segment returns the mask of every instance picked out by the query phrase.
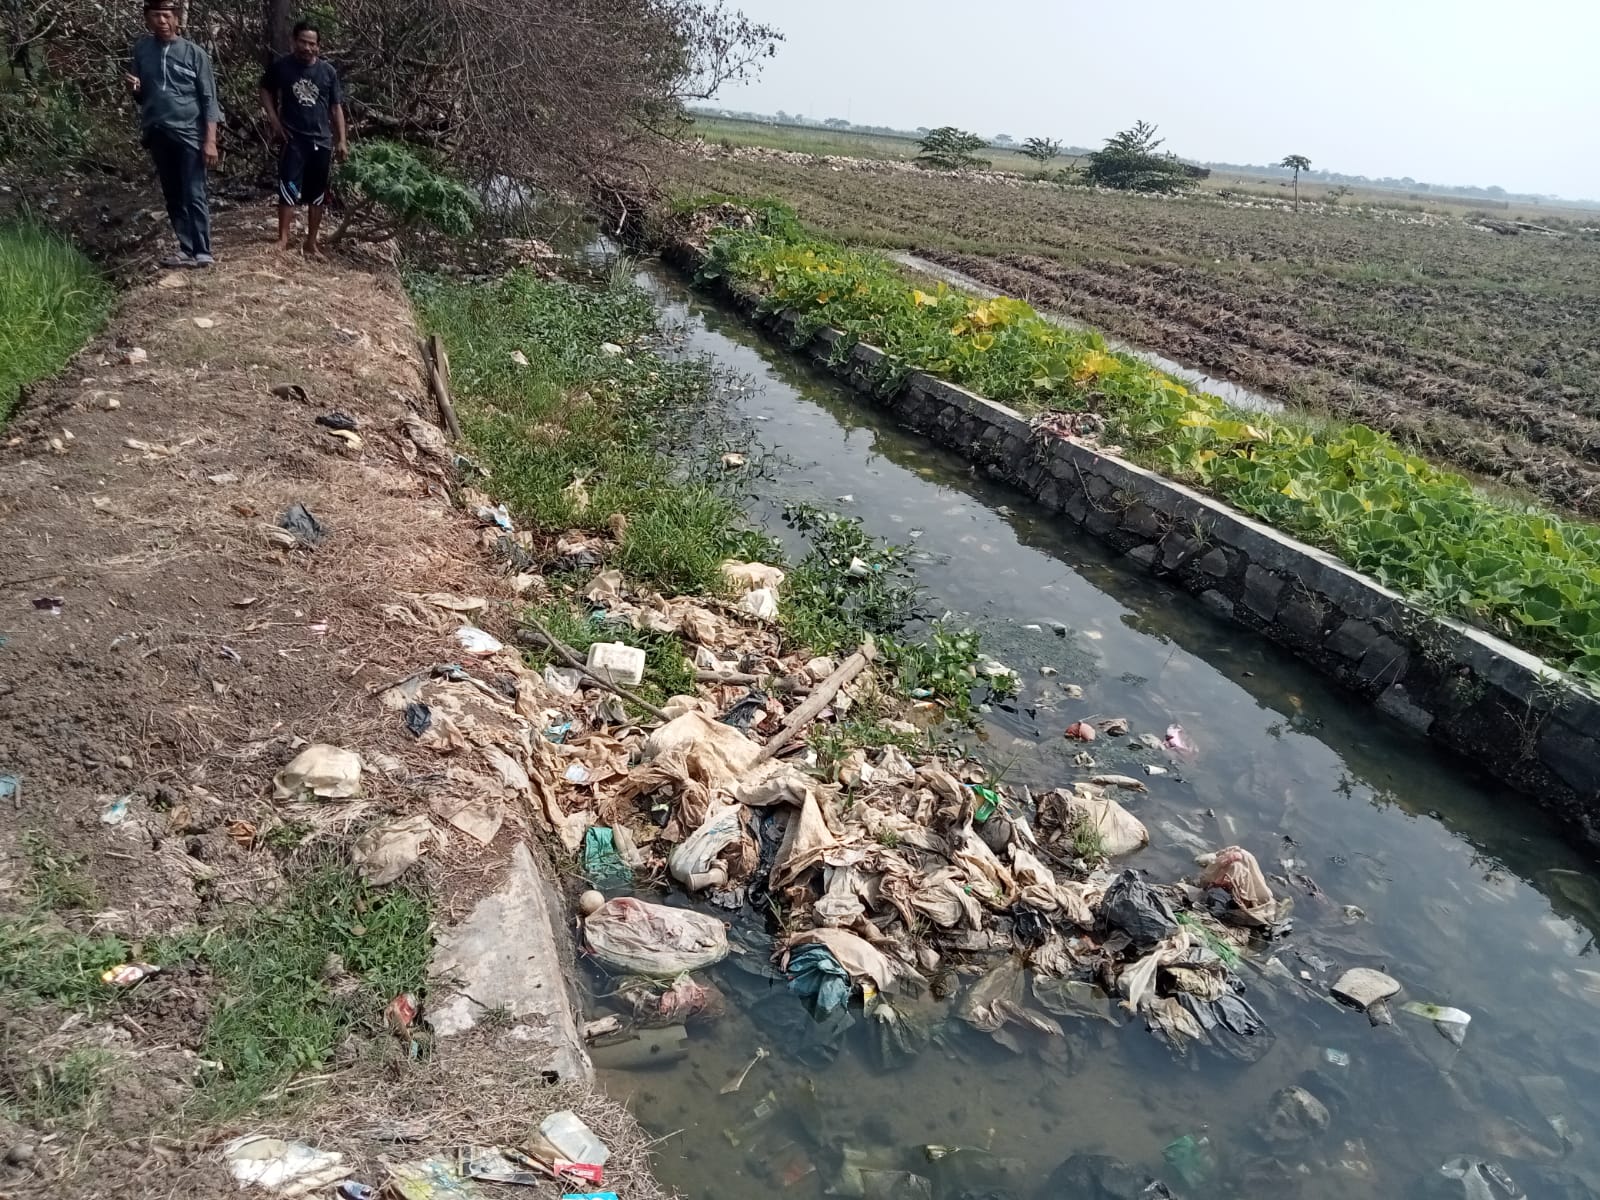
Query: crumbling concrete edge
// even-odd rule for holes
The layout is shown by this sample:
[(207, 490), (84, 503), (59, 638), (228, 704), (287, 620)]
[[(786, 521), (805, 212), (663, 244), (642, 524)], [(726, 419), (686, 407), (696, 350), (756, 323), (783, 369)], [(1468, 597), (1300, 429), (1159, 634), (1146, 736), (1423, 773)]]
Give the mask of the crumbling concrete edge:
[(548, 1082), (567, 1081), (594, 1082), (594, 1070), (579, 1025), (571, 943), (558, 932), (555, 914), (567, 908), (523, 839), (514, 844), (503, 882), (496, 891), (480, 899), (465, 919), (437, 935), (428, 966), (430, 1000), (425, 1018), (441, 1038), (468, 1030), (493, 1015), (512, 1021), (510, 1036), (542, 1048)]
[[(1398, 722), (1544, 805), (1569, 825), (1591, 849), (1600, 850), (1600, 701), (1543, 660), (1462, 622), (1425, 611), (1330, 555), (1267, 527), (1213, 498), (1079, 441), (1034, 436), (1027, 419), (1013, 409), (919, 371), (888, 387), (888, 354), (827, 327), (802, 340), (798, 312), (764, 310), (759, 296), (719, 277), (713, 286), (748, 319), (791, 348), (801, 350), (894, 415), (900, 424), (962, 454), (992, 477), (1012, 485), (1124, 554), (1129, 566), (1181, 586), (1213, 611), (1270, 638)], [(705, 258), (700, 248), (681, 242), (662, 247), (663, 258), (692, 275)]]

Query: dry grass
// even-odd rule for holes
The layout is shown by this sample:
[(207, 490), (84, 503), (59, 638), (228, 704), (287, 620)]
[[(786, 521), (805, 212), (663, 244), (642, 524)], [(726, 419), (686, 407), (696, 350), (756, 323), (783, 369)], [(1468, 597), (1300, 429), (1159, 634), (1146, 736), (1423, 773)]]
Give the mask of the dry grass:
[(363, 1065), (355, 1075), (344, 1072), (311, 1109), (261, 1127), (264, 1131), (346, 1154), (352, 1177), (380, 1187), (388, 1177), (384, 1166), (438, 1156), (454, 1162), (461, 1151), (473, 1146), (517, 1147), (526, 1143), (545, 1117), (567, 1108), (578, 1114), (610, 1149), (603, 1188), (629, 1200), (669, 1200), (673, 1195), (655, 1179), (650, 1165), (655, 1141), (639, 1125), (625, 1105), (586, 1083), (544, 1083), (536, 1056), (506, 1028), (482, 1027), (438, 1045), (430, 1061)]
[[(412, 450), (398, 425), (419, 403), (410, 308), (392, 275), (284, 263), (225, 228), (236, 246), (220, 270), (142, 291), (64, 380), (45, 385), (8, 431), (17, 438), (0, 473), (0, 540), (10, 552), (0, 589), (9, 611), (33, 613), (27, 599), (47, 590), (66, 598), (62, 617), (7, 628), (15, 691), (0, 687), (0, 723), (21, 747), (50, 745), (56, 723), (70, 723), (85, 762), (40, 752), (14, 764), (29, 784), (1, 850), (30, 828), (83, 861), (82, 874), (110, 908), (71, 916), (130, 941), (193, 928), (205, 913), (219, 938), (234, 935), (237, 915), (280, 903), (308, 863), (336, 860), (365, 821), (424, 810), (441, 785), (441, 764), (375, 696), (385, 685), (456, 656), (454, 616), (409, 603), (408, 594), (453, 590), (494, 600), (483, 622), (509, 642), (508, 591), (480, 551), (475, 521), (452, 504), (445, 475)], [(260, 1101), (261, 1114), (179, 1143), (166, 1135), (192, 1130), (193, 1052), (209, 1020), (204, 1016), (134, 1034), (131, 1054), (166, 1046), (174, 1088), (135, 1106), (117, 1089), (151, 1080), (150, 1057), (102, 1074), (76, 1058), (31, 1090), (41, 1111), (73, 1108), (96, 1117), (72, 1143), (42, 1144), (34, 1179), (65, 1198), (101, 1194), (129, 1179), (141, 1195), (219, 1195), (229, 1190), (218, 1147), (227, 1135), (258, 1128), (346, 1152), (354, 1175), (382, 1183), (383, 1165), (479, 1143), (514, 1145), (550, 1111), (574, 1105), (614, 1150), (607, 1183), (630, 1200), (663, 1195), (649, 1175), (646, 1138), (619, 1103), (543, 1084), (535, 1048), (501, 1027), (442, 1041), (419, 1063), (382, 1035), (334, 1055)], [(439, 920), (461, 915), (496, 882), (512, 842), (537, 824), (514, 805), (498, 840), (482, 850), (461, 834), (421, 864)], [(297, 739), (347, 745), (367, 758), (362, 798), (349, 804), (273, 805), (269, 779), (294, 753)], [(304, 502), (329, 528), (316, 550), (278, 548), (261, 535), (292, 502)], [(359, 418), (363, 448), (343, 453), (314, 419), (335, 407)], [(109, 832), (95, 820), (107, 794), (134, 793), (129, 824)], [(399, 1144), (371, 1131), (380, 1119), (420, 1119), (425, 1140)], [(303, 385), (309, 403), (273, 396), (278, 383)], [(149, 362), (131, 367), (118, 361), (129, 344), (146, 348)], [(129, 437), (174, 449), (152, 457), (125, 446)], [(0, 1147), (22, 1136), (0, 1111)], [(44, 1029), (61, 1025), (65, 1008), (39, 1012)], [(62, 686), (68, 653), (85, 673)], [(47, 447), (65, 429), (74, 433), (63, 453)], [(235, 825), (255, 826), (255, 838), (230, 835)], [(392, 773), (378, 765), (387, 754), (405, 767)], [(91, 1087), (105, 1075), (105, 1104)]]

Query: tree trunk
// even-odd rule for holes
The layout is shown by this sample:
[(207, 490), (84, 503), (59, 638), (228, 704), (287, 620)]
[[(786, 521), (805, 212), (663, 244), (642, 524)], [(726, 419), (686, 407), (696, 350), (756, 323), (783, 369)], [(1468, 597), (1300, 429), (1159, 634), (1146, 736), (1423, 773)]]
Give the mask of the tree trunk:
[(292, 30), (293, 26), (291, 0), (263, 0), (265, 33), (267, 48), (274, 55), (288, 54), (292, 47)]
[(1293, 209), (1297, 214), (1298, 208), (1298, 171), (1296, 171), (1293, 178), (1293, 192), (1294, 196), (1293, 205)]

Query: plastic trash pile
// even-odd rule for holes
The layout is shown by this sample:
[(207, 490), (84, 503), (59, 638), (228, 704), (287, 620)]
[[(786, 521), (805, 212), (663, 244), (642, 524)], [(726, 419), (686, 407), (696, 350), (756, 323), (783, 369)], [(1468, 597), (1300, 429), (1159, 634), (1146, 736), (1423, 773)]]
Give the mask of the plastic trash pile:
[(617, 1200), (615, 1194), (589, 1191), (603, 1182), (610, 1149), (577, 1114), (564, 1109), (547, 1115), (521, 1146), (463, 1145), (452, 1155), (383, 1164), (387, 1177), (378, 1187), (347, 1175), (342, 1154), (261, 1134), (244, 1135), (224, 1145), (222, 1155), (236, 1181), (288, 1198), (332, 1194), (344, 1200), (376, 1200), (380, 1195), (402, 1200), (470, 1200), (491, 1194), (479, 1188), (478, 1183), (532, 1186), (555, 1184), (571, 1189), (562, 1200)]
[[(1149, 830), (1116, 796), (1144, 791), (1142, 781), (1100, 774), (1046, 794), (989, 785), (977, 762), (905, 750), (921, 736), (916, 724), (885, 721), (897, 742), (849, 752), (826, 773), (799, 735), (782, 748), (764, 746), (787, 717), (840, 669), (834, 660), (775, 655), (777, 641), (767, 623), (781, 602), (782, 572), (758, 563), (727, 563), (724, 573), (741, 595), (727, 604), (631, 593), (619, 571), (600, 571), (586, 591), (596, 625), (676, 633), (691, 650), (700, 694), (670, 697), (652, 729), (631, 724), (616, 695), (575, 669), (522, 680), (531, 697), (517, 711), (529, 723), (513, 752), (522, 774), (498, 773), (507, 784), (528, 780), (536, 805), (596, 889), (615, 894), (658, 884), (682, 889), (698, 908), (591, 892), (582, 904), (583, 946), (603, 968), (625, 979), (672, 983), (733, 955), (736, 965), (788, 981), (788, 1001), (813, 1024), (804, 1039), (822, 1059), (852, 1023), (848, 1000), (858, 994), (885, 1061), (902, 1060), (927, 1042), (914, 1016), (920, 1000), (970, 982), (955, 1012), (969, 1026), (1020, 1052), (1026, 1038), (1060, 1036), (1060, 1017), (1138, 1018), (1177, 1052), (1196, 1042), (1251, 1062), (1272, 1042), (1235, 969), (1240, 945), (1284, 928), (1290, 901), (1275, 898), (1252, 854), (1234, 845), (1204, 856), (1194, 879), (1161, 886), (1115, 868), (1112, 861), (1149, 844)], [(393, 704), (425, 702), (434, 716), (422, 738), (444, 747), (482, 738), (481, 686), (437, 675), (393, 689)], [(829, 722), (878, 693), (870, 668), (827, 699), (815, 720)], [(1156, 743), (1176, 753), (1191, 750), (1176, 727)], [(663, 1012), (660, 995), (625, 1017), (655, 1019)], [(782, 924), (768, 942), (758, 931), (772, 912)]]

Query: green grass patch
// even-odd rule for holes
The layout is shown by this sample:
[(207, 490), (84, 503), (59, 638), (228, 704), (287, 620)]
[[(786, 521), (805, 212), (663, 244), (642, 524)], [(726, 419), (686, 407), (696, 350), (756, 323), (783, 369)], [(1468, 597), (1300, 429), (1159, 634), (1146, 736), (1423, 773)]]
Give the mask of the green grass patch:
[(826, 324), (884, 349), (892, 357), (888, 384), (912, 370), (925, 370), (1026, 411), (1093, 410), (1107, 418), (1106, 442), (1168, 476), (1199, 485), (1281, 530), (1325, 548), (1428, 609), (1468, 619), (1593, 681), (1600, 678), (1600, 528), (1484, 493), (1458, 474), (1439, 469), (1365, 426), (1237, 410), (1105, 345), (1097, 333), (1060, 328), (1017, 299), (975, 297), (941, 285), (928, 292), (910, 285), (891, 262), (798, 232), (794, 215), (769, 201), (758, 204), (755, 229), (729, 229), (714, 237), (703, 277), (726, 277), (761, 291), (766, 307), (800, 312), (802, 338)]
[(86, 936), (69, 931), (45, 915), (0, 920), (0, 994), (8, 1005), (53, 1002), (70, 1009), (94, 1009), (116, 1001), (118, 991), (100, 980), (102, 971), (128, 960), (129, 949), (122, 940), (107, 936)]
[[(116, 988), (101, 981), (102, 971), (135, 958), (169, 968), (194, 961), (204, 967), (212, 982), (211, 1011), (201, 1053), (223, 1067), (201, 1085), (195, 1104), (201, 1117), (214, 1119), (242, 1113), (299, 1071), (321, 1067), (347, 1036), (384, 1037), (383, 1009), (396, 994), (423, 991), (429, 945), (429, 905), (424, 896), (396, 884), (376, 890), (359, 881), (347, 866), (324, 859), (295, 876), (282, 903), (272, 908), (235, 907), (213, 928), (152, 939), (136, 950), (120, 938), (73, 933), (55, 913), (84, 907), (85, 891), (74, 860), (31, 834), (24, 840), (30, 867), (21, 890), (29, 909), (0, 919), (0, 1004), (19, 1009), (47, 1004), (90, 1013), (138, 1001), (142, 991)], [(24, 1113), (53, 1120), (82, 1108), (104, 1065), (69, 1055), (4, 1085), (8, 1100)], [(343, 965), (342, 976), (328, 972), (333, 954)]]
[[(684, 643), (675, 635), (652, 631), (637, 630), (628, 625), (600, 621), (601, 611), (588, 612), (567, 601), (558, 600), (530, 608), (530, 613), (555, 637), (574, 650), (581, 660), (594, 642), (618, 642), (646, 650), (645, 681), (635, 690), (642, 698), (657, 704), (663, 703), (672, 695), (696, 695), (695, 673)], [(547, 648), (539, 648), (529, 652), (530, 661), (539, 666), (550, 665), (565, 668), (568, 664)]]
[(8, 418), (24, 385), (56, 373), (101, 325), (111, 307), (113, 290), (81, 253), (63, 240), (30, 224), (0, 226), (0, 424)]
[(98, 896), (93, 881), (83, 871), (84, 860), (55, 846), (38, 831), (25, 831), (20, 841), (29, 865), (20, 891), (35, 910), (56, 912), (68, 910), (94, 908), (98, 903)]
[(57, 1059), (35, 1063), (23, 1070), (12, 1073), (6, 1105), (9, 1117), (32, 1124), (49, 1125), (63, 1124), (71, 1127), (86, 1128), (91, 1125), (102, 1102), (102, 1093), (109, 1074), (115, 1067), (115, 1056), (105, 1049), (81, 1047), (69, 1051)]
[[(575, 527), (604, 529), (612, 513), (628, 519), (615, 564), (633, 581), (681, 592), (714, 592), (720, 587), (719, 563), (745, 545), (737, 501), (713, 473), (713, 464), (676, 463), (663, 451), (688, 436), (712, 386), (710, 371), (700, 362), (667, 360), (641, 344), (655, 333), (655, 312), (648, 297), (628, 283), (597, 289), (518, 273), (490, 283), (468, 284), (414, 276), (409, 285), (425, 326), (443, 337), (450, 353), (458, 407), (467, 439), (492, 473), (494, 490), (524, 526), (552, 533)], [(572, 486), (580, 480), (589, 503), (581, 505)]]
[[(347, 1036), (382, 1037), (384, 1008), (397, 993), (422, 991), (429, 945), (427, 899), (396, 884), (376, 890), (357, 880), (346, 867), (326, 863), (297, 880), (281, 907), (255, 910), (231, 920), (222, 933), (204, 938), (193, 952), (212, 972), (218, 989), (201, 1053), (224, 1067), (201, 1091), (200, 1102), (210, 1116), (227, 1116), (247, 1110), (299, 1071), (320, 1067)], [(328, 977), (331, 955), (338, 955), (347, 974), (341, 978)]]

